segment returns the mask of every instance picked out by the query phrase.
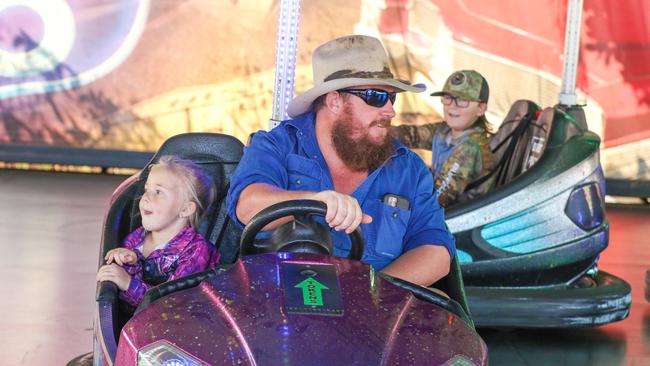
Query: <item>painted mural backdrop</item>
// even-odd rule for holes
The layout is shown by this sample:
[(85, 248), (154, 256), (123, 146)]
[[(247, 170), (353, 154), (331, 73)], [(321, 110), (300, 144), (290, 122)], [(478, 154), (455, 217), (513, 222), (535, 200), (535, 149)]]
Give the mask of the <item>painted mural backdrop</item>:
[[(485, 75), (490, 83), (492, 93), (490, 107), (499, 117), (516, 98), (528, 98), (546, 106), (556, 104), (561, 81), (567, 0), (526, 1), (510, 0), (483, 1), (479, 0), (387, 0), (380, 27), (388, 36), (404, 38), (410, 49), (430, 49), (437, 59), (429, 73), (438, 84), (441, 80), (438, 76), (448, 74), (449, 68), (475, 68)], [(650, 52), (650, 2), (643, 0), (620, 1), (588, 0), (583, 3), (582, 32), (578, 73), (579, 103), (585, 104), (590, 127), (604, 139), (603, 162), (607, 177), (650, 180)]]
[[(244, 141), (251, 132), (266, 128), (271, 115), (276, 37), (280, 0), (1, 0), (0, 5), (0, 143), (146, 151), (155, 151), (168, 136), (187, 131), (207, 131), (228, 133)], [(353, 33), (369, 34), (383, 39), (399, 77), (426, 83), (431, 91), (440, 88), (449, 72), (461, 68), (475, 68), (486, 76), (491, 85), (490, 120), (497, 125), (516, 99), (529, 98), (546, 107), (556, 103), (561, 79), (566, 0), (524, 2), (516, 0), (329, 0), (302, 0), (301, 5), (295, 92), (299, 92), (311, 86), (310, 53), (317, 45), (337, 36)], [(650, 160), (650, 41), (650, 4), (644, 0), (619, 2), (588, 0), (584, 5), (581, 59), (578, 77), (579, 101), (586, 104), (590, 128), (604, 137), (604, 160), (607, 176), (650, 179), (647, 164)], [(398, 123), (418, 123), (439, 119), (440, 102), (424, 94), (401, 96), (397, 103)]]

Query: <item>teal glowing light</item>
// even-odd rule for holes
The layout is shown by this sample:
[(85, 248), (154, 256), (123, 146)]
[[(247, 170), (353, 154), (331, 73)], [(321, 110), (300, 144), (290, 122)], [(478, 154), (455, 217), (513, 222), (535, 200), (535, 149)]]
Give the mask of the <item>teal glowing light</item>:
[(460, 263), (469, 263), (473, 262), (473, 257), (468, 253), (461, 250), (457, 249), (457, 253), (458, 259)]

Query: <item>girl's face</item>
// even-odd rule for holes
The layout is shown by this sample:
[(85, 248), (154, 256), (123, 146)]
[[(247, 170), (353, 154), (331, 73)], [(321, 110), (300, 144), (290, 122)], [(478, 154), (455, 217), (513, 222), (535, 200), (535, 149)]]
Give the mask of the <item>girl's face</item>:
[[(463, 100), (462, 98), (457, 98), (446, 95), (442, 97), (444, 117), (446, 123), (451, 128), (453, 137), (459, 137), (464, 131), (472, 126), (480, 116), (484, 115), (488, 104), (480, 102)], [(459, 107), (459, 105), (464, 106), (466, 107)]]
[(159, 166), (154, 166), (151, 170), (145, 185), (145, 192), (139, 204), (143, 227), (148, 231), (157, 232), (163, 231), (167, 229), (179, 230), (187, 224), (188, 217), (183, 217), (184, 206), (187, 206), (187, 199), (183, 193), (182, 185), (179, 179), (166, 168)]

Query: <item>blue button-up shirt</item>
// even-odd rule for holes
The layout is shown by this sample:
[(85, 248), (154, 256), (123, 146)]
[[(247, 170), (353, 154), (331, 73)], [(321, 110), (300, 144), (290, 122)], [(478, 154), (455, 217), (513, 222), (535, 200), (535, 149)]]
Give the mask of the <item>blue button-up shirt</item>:
[[(406, 251), (427, 244), (445, 246), (453, 258), (455, 248), (453, 235), (445, 228), (444, 213), (434, 196), (432, 176), (421, 159), (399, 142), (395, 141), (395, 151), (387, 161), (368, 175), (352, 194), (360, 204), (362, 211), (373, 218), (372, 223), (361, 225), (365, 240), (365, 248), (362, 261), (371, 265), (377, 270), (381, 270)], [(235, 212), (240, 193), (251, 183), (266, 183), (283, 189), (313, 191), (334, 190), (333, 181), (325, 160), (319, 148), (315, 133), (315, 113), (308, 112), (292, 120), (285, 121), (271, 131), (261, 131), (256, 133), (232, 177), (227, 199), (228, 212), (235, 222), (240, 223)], [(347, 256), (350, 250), (351, 242), (345, 233), (332, 230), (335, 256)], [(408, 199), (409, 208), (405, 209), (384, 204), (384, 196), (390, 193)]]

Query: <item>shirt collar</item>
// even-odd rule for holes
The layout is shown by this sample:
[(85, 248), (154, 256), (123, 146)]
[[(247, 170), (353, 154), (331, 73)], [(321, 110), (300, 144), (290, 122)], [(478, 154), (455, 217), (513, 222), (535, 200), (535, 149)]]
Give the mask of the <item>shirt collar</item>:
[[(176, 234), (170, 241), (155, 248), (154, 251), (173, 247), (178, 247), (179, 251), (182, 250), (193, 240), (196, 233), (189, 224)], [(147, 231), (141, 226), (138, 230), (137, 234), (136, 234), (140, 241), (138, 248), (142, 248)]]
[(169, 241), (167, 247), (173, 247), (171, 246), (178, 247), (180, 251), (183, 249), (193, 240), (196, 233), (189, 224), (181, 230), (178, 234)]
[(296, 117), (296, 118), (286, 121), (286, 128), (296, 136), (299, 146), (308, 157), (313, 158), (319, 161), (321, 165), (326, 166), (324, 158), (319, 148), (315, 133), (315, 113), (310, 111)]

